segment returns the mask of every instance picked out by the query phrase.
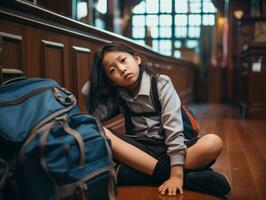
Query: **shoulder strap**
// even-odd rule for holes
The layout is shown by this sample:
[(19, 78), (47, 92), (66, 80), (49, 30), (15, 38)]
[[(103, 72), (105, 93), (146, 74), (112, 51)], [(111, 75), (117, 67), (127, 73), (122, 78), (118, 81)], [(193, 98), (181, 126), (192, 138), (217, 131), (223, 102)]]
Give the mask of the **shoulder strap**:
[(153, 74), (151, 77), (151, 99), (153, 104), (155, 108), (158, 113), (161, 113), (162, 107), (161, 109), (161, 104), (159, 98), (158, 90), (157, 86), (157, 82), (160, 75), (161, 74)]

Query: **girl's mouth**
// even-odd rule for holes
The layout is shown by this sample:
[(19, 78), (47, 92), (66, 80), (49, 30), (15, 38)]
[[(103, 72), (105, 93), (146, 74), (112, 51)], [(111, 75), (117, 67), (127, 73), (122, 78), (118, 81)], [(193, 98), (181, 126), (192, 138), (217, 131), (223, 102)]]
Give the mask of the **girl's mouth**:
[(124, 78), (127, 79), (131, 78), (133, 75), (134, 74), (129, 73), (127, 74), (125, 74)]

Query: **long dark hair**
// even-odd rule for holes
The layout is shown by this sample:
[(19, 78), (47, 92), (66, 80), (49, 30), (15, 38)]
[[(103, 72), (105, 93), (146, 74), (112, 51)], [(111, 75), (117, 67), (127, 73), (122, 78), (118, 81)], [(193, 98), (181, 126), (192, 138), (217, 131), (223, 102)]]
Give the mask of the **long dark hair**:
[[(100, 104), (107, 106), (107, 117), (109, 118), (116, 114), (118, 110), (118, 105), (119, 99), (118, 92), (118, 88), (111, 83), (105, 73), (103, 66), (103, 61), (104, 55), (108, 52), (125, 52), (133, 56), (137, 55), (134, 49), (124, 44), (120, 43), (112, 43), (106, 45), (97, 51), (94, 56), (93, 66), (92, 72), (90, 76), (90, 82), (88, 102), (87, 101), (88, 107), (88, 113), (94, 114)], [(147, 67), (143, 59), (140, 65), (140, 69), (147, 71), (149, 73), (153, 73), (151, 69)]]

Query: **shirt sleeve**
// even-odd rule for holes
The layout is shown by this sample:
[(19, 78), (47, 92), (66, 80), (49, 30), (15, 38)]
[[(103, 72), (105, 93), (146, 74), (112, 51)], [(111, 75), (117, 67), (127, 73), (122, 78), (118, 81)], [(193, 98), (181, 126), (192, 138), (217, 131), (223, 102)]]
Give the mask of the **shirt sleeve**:
[(174, 87), (170, 78), (165, 75), (161, 75), (157, 84), (158, 91), (160, 100), (162, 107), (161, 122), (165, 131), (165, 143), (168, 148), (167, 152), (170, 158), (171, 166), (176, 165), (184, 165), (184, 160), (187, 148), (184, 143), (185, 139), (183, 133), (183, 124), (181, 112), (181, 103), (178, 95)]

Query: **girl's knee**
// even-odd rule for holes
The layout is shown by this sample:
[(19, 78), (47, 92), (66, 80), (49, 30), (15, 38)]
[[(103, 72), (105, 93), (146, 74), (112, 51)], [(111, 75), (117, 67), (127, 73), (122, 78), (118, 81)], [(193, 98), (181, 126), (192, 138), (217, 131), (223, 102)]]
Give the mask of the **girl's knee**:
[(209, 134), (205, 136), (204, 137), (204, 142), (207, 144), (205, 144), (207, 147), (208, 151), (212, 154), (214, 154), (219, 155), (222, 150), (223, 145), (223, 141), (222, 140), (218, 135), (213, 134)]

